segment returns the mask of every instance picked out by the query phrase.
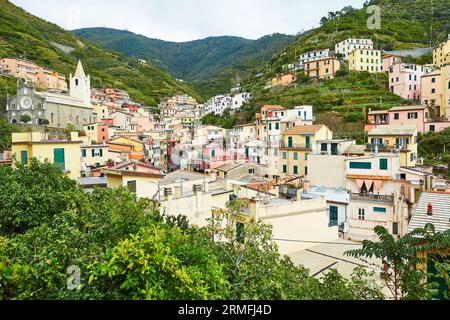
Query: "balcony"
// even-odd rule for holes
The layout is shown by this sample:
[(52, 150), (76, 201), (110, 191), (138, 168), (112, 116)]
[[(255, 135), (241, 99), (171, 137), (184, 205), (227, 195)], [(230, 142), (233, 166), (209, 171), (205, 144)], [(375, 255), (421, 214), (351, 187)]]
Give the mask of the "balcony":
[(395, 150), (404, 151), (408, 151), (408, 145), (402, 144), (387, 145), (385, 144), (366, 144), (366, 148), (365, 151), (370, 151), (374, 152), (376, 147), (378, 147), (378, 151), (382, 152), (385, 151), (391, 152)]
[(393, 204), (394, 202), (394, 196), (392, 195), (380, 195), (376, 194), (356, 193), (351, 193), (350, 195), (350, 199), (356, 201), (371, 202), (375, 202)]
[(282, 149), (299, 150), (307, 150), (307, 151), (312, 149), (312, 145), (310, 144), (296, 144), (286, 143), (282, 141), (281, 143), (280, 141), (280, 146)]

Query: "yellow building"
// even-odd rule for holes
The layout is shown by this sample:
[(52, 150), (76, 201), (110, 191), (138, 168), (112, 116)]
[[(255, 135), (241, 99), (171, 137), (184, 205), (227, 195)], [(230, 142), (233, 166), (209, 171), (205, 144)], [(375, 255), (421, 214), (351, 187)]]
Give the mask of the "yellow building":
[(400, 166), (416, 166), (418, 148), (417, 139), (417, 127), (414, 125), (380, 125), (368, 132), (368, 138), (369, 144), (366, 145), (365, 154), (368, 155), (376, 153), (383, 154), (387, 154), (398, 153), (400, 157)]
[(433, 53), (433, 65), (440, 68), (445, 66), (446, 65), (450, 64), (450, 38), (446, 41), (441, 43), (436, 47), (434, 48)]
[(421, 94), (422, 104), (427, 105), (434, 109), (437, 116), (450, 119), (450, 65), (448, 65), (432, 72), (421, 77)]
[(381, 72), (382, 68), (381, 50), (371, 49), (358, 49), (352, 51), (349, 55), (349, 71), (366, 71), (372, 73)]
[(78, 134), (77, 132), (72, 132), (71, 135), (70, 140), (51, 140), (46, 137), (41, 132), (28, 132), (24, 133), (12, 133), (12, 155), (19, 161), (24, 164), (29, 164), (30, 158), (35, 158), (41, 161), (47, 160), (58, 165), (69, 178), (76, 179), (81, 176), (81, 152), (80, 146), (83, 141), (79, 141)]
[(103, 170), (107, 178), (107, 187), (114, 189), (121, 187), (127, 188), (130, 192), (135, 194), (139, 198), (153, 199), (157, 195), (159, 188), (159, 180), (164, 177), (160, 169), (153, 167), (141, 162), (130, 161), (118, 165), (112, 168), (104, 169)]
[(336, 73), (340, 68), (340, 63), (338, 59), (331, 57), (333, 58), (326, 58), (305, 62), (304, 68), (305, 72), (310, 78), (321, 79), (333, 79)]
[(309, 156), (313, 151), (314, 146), (316, 145), (316, 141), (331, 139), (333, 134), (325, 125), (297, 125), (283, 133), (279, 155), (279, 161), (281, 168), (280, 176), (283, 178), (287, 176), (296, 176), (296, 177), (308, 175), (308, 170), (307, 163)]

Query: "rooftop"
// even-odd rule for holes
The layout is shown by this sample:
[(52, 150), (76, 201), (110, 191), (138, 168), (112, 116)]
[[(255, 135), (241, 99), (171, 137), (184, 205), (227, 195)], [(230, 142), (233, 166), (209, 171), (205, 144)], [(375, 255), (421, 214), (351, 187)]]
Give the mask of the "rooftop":
[(414, 106), (402, 106), (394, 107), (388, 110), (391, 111), (398, 111), (415, 110), (422, 110), (427, 108), (429, 107), (421, 105), (418, 105)]
[(326, 126), (322, 124), (323, 125), (299, 125), (292, 128), (284, 132), (283, 131), (283, 135), (302, 134), (314, 134), (316, 133), (324, 127)]
[(382, 126), (378, 126), (371, 130), (368, 134), (369, 136), (374, 135), (385, 135), (392, 136), (405, 135), (410, 136), (414, 135), (417, 131), (417, 127), (414, 125), (387, 125)]
[[(424, 191), (421, 195), (416, 207), (413, 212), (408, 228), (408, 232), (410, 232), (417, 228), (422, 228), (428, 223), (432, 223), (435, 227), (437, 232), (442, 232), (446, 230), (450, 229), (450, 193), (428, 191)], [(431, 217), (427, 213), (429, 203), (433, 204), (433, 213)]]

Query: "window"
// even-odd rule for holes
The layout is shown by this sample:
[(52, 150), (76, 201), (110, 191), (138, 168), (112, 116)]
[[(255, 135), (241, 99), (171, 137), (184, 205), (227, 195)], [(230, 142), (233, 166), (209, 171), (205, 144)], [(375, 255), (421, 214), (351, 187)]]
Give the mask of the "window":
[(337, 226), (338, 224), (338, 207), (334, 206), (330, 206), (329, 211), (329, 226)]
[(283, 173), (287, 173), (287, 165), (283, 165)]
[(293, 167), (293, 174), (298, 174), (298, 167), (299, 166), (295, 165)]
[(137, 184), (135, 180), (131, 181), (128, 181), (127, 184), (127, 188), (129, 192), (134, 193), (136, 194), (137, 190)]
[(321, 151), (323, 152), (327, 152), (327, 144), (326, 143), (322, 143), (321, 146)]
[(430, 125), (430, 130), (431, 132), (435, 132), (436, 128), (435, 130), (435, 125)]
[(275, 129), (278, 130), (279, 130), (280, 126), (279, 127), (279, 123), (275, 123)]
[(82, 157), (86, 157), (86, 149), (82, 149)]
[(350, 162), (350, 169), (371, 169), (371, 162)]
[(358, 214), (358, 219), (361, 220), (365, 220), (365, 209), (359, 209)]
[(287, 153), (285, 152), (283, 152), (283, 159), (286, 160), (287, 158)]
[(436, 91), (433, 87), (431, 90), (431, 94), (432, 92), (434, 94)]
[(23, 164), (27, 164), (28, 162), (27, 155), (27, 151), (21, 151), (21, 163)]
[(374, 212), (379, 213), (385, 213), (387, 212), (386, 208), (378, 207), (374, 207), (373, 210)]
[(418, 119), (418, 113), (416, 112), (412, 112), (408, 113), (408, 119)]
[(380, 159), (380, 170), (388, 170), (388, 159)]
[(211, 157), (215, 157), (215, 150), (211, 150)]
[(309, 157), (309, 153), (305, 153), (305, 161), (307, 161)]
[(436, 82), (436, 78), (432, 78), (432, 81), (430, 82), (435, 83)]
[(296, 152), (294, 152), (294, 160), (298, 160), (298, 153)]
[(393, 222), (393, 223), (392, 227), (393, 225), (392, 232), (395, 236), (396, 235), (398, 234), (398, 224), (397, 222)]
[(63, 170), (65, 170), (65, 159), (64, 148), (56, 148), (58, 149), (54, 149), (54, 163), (58, 166)]
[(305, 175), (308, 175), (308, 168), (309, 167), (305, 166)]
[(244, 243), (245, 237), (245, 227), (243, 223), (237, 222), (236, 225), (236, 240), (241, 243)]

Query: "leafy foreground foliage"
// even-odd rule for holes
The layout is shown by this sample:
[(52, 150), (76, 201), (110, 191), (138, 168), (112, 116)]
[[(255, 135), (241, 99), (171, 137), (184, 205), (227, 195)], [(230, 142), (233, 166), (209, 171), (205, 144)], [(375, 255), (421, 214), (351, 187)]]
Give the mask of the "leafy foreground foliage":
[[(364, 241), (362, 248), (346, 252), (347, 255), (355, 257), (378, 258), (383, 261), (386, 285), (395, 300), (404, 299), (412, 300), (425, 299), (432, 299), (438, 292), (438, 285), (434, 282), (424, 282), (425, 279), (439, 278), (443, 280), (447, 287), (446, 295), (448, 299), (450, 285), (449, 278), (449, 263), (441, 262), (446, 260), (449, 253), (450, 245), (450, 230), (441, 233), (437, 233), (433, 225), (428, 224), (422, 229), (417, 229), (401, 238), (397, 240), (383, 227), (379, 226), (375, 227), (375, 231), (381, 242)], [(431, 252), (434, 254), (430, 257), (438, 266), (437, 274), (428, 273), (418, 266), (422, 265), (426, 265), (428, 259), (423, 257), (423, 252)]]
[[(49, 163), (39, 163), (33, 158), (28, 168), (16, 162), (16, 169), (0, 166), (0, 283), (0, 299), (361, 299), (382, 299), (379, 289), (370, 282), (368, 273), (358, 268), (350, 281), (345, 279), (335, 271), (331, 271), (321, 280), (311, 277), (307, 269), (293, 264), (288, 258), (280, 256), (276, 246), (271, 240), (271, 228), (255, 220), (246, 227), (246, 241), (244, 245), (235, 240), (225, 218), (238, 212), (237, 204), (230, 203), (227, 209), (216, 213), (207, 228), (190, 227), (185, 217), (166, 217), (160, 214), (154, 202), (136, 199), (134, 195), (125, 190), (97, 189), (92, 193), (86, 193), (73, 181), (64, 176), (59, 168)], [(79, 266), (81, 277), (80, 282), (72, 282), (67, 271), (70, 266)], [(68, 290), (68, 283), (76, 286), (77, 290)]]

